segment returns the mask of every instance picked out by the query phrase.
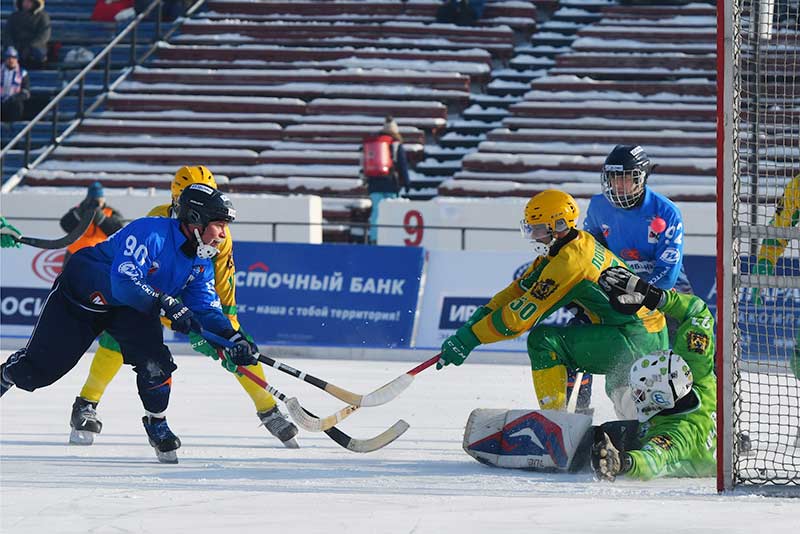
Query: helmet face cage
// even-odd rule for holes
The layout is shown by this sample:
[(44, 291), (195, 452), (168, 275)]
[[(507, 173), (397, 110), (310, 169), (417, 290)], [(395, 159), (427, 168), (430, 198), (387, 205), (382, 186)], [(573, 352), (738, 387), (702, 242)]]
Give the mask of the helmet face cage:
[(616, 207), (624, 209), (635, 207), (644, 195), (646, 182), (652, 167), (650, 160), (641, 146), (635, 145), (616, 145), (605, 159), (601, 174), (601, 181), (603, 193), (610, 203)]
[(630, 390), (631, 395), (638, 412), (638, 420), (643, 422), (648, 420), (663, 410), (673, 408), (677, 401), (689, 393), (693, 382), (691, 371), (683, 358), (673, 352), (661, 351), (641, 358), (634, 363), (631, 369), (629, 378)]
[(647, 171), (642, 168), (638, 168), (627, 170), (620, 168), (623, 166), (609, 165), (605, 165), (601, 175), (602, 187), (604, 196), (615, 206), (619, 208), (628, 209), (636, 206), (639, 201), (644, 194), (647, 177)]

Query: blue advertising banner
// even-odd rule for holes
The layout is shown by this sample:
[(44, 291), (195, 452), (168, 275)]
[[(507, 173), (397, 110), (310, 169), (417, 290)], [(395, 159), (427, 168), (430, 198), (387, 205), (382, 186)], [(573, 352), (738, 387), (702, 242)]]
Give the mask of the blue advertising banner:
[[(797, 333), (800, 326), (800, 289), (772, 288), (761, 289), (756, 292), (750, 288), (740, 288), (738, 296), (740, 334), (743, 359), (747, 360), (774, 363), (788, 360), (794, 349)], [(695, 293), (703, 298), (716, 318), (717, 314), (716, 301), (717, 295), (715, 279), (716, 269), (716, 258), (711, 256), (685, 256), (684, 261), (685, 268)], [(776, 266), (776, 276), (800, 276), (800, 265), (797, 259), (787, 258), (780, 258)], [(740, 273), (749, 274), (751, 266), (755, 264), (755, 258), (743, 256), (740, 262)]]
[(411, 341), (424, 261), (424, 250), (417, 247), (370, 247), (355, 245), (320, 245), (235, 242), (237, 304), (240, 320), (244, 328), (258, 343), (348, 346), (365, 347), (408, 347)]

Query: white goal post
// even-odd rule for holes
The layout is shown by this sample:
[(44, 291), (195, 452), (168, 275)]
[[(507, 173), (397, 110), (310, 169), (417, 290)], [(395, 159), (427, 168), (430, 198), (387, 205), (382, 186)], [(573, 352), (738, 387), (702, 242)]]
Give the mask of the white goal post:
[(717, 218), (717, 285), (718, 467), (717, 486), (720, 491), (743, 487), (780, 487), (781, 491), (800, 492), (800, 356), (800, 347), (796, 347), (800, 325), (800, 3), (795, 0), (718, 0), (717, 5)]

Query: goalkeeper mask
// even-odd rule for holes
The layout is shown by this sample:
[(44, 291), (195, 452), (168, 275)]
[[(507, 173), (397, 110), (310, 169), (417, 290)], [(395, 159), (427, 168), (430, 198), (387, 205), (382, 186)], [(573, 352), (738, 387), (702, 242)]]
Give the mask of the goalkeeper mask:
[(641, 358), (634, 363), (630, 370), (629, 383), (632, 397), (638, 412), (638, 418), (640, 422), (645, 422), (663, 410), (673, 408), (678, 400), (690, 393), (693, 383), (693, 378), (689, 366), (683, 358), (671, 351), (660, 351)]

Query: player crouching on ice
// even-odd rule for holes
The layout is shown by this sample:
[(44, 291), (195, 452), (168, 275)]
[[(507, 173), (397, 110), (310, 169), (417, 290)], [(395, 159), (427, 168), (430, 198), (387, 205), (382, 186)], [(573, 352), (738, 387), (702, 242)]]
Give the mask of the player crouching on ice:
[(663, 290), (645, 282), (624, 267), (612, 267), (601, 274), (599, 284), (609, 296), (612, 306), (623, 313), (636, 313), (642, 306), (651, 310), (657, 309), (680, 323), (673, 341), (673, 351), (652, 354), (639, 359), (631, 368), (629, 378), (631, 394), (638, 413), (638, 437), (632, 445), (614, 439), (601, 427), (595, 433), (591, 456), (592, 466), (598, 478), (612, 481), (619, 475), (645, 480), (663, 476), (686, 477), (713, 476), (716, 470), (716, 378), (714, 372), (714, 319), (703, 300), (696, 296)]
[(636, 360), (628, 369), (628, 385), (626, 391), (636, 409), (638, 420), (611, 421), (598, 426), (591, 426), (590, 416), (559, 410), (513, 410), (477, 409), (472, 412), (466, 426), (463, 445), (466, 452), (482, 463), (502, 467), (541, 471), (581, 472), (591, 466), (598, 479), (613, 481), (619, 475), (647, 481), (662, 476), (685, 477), (711, 476), (715, 473), (716, 429), (716, 381), (713, 370), (714, 344), (714, 320), (705, 303), (698, 297), (660, 289), (645, 282), (621, 265), (604, 269), (597, 282), (613, 308), (623, 314), (639, 314), (641, 309), (660, 310), (680, 323), (671, 351), (655, 351)]
[(239, 366), (256, 364), (254, 347), (236, 332), (223, 312), (214, 287), (214, 267), (211, 259), (218, 252), (216, 245), (224, 240), (227, 227), (235, 218), (235, 211), (228, 198), (215, 189), (203, 184), (192, 184), (180, 195), (177, 219), (148, 217), (135, 220), (102, 243), (77, 251), (54, 283), (27, 346), (11, 355), (0, 368), (0, 396), (13, 386), (30, 391), (52, 384), (72, 369), (101, 332), (106, 331), (119, 343), (125, 363), (132, 365), (137, 376), (137, 388), (146, 413), (142, 420), (151, 445), (161, 462), (176, 463), (180, 440), (168, 427), (165, 415), (170, 395), (172, 373), (177, 368), (163, 339), (160, 313), (170, 320), (172, 329), (185, 334), (203, 328), (235, 341), (235, 347), (227, 351), (227, 357)]

